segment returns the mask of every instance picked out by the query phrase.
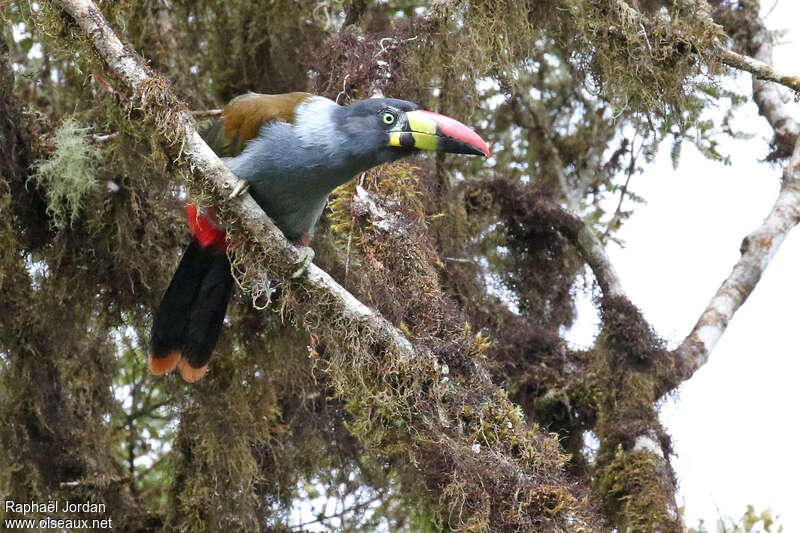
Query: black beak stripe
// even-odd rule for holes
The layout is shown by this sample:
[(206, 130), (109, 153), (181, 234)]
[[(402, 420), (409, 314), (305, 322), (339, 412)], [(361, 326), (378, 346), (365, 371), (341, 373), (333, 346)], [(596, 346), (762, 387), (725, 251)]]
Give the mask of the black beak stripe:
[(401, 132), (399, 138), (400, 146), (407, 148), (415, 148), (415, 140), (413, 134), (410, 132)]

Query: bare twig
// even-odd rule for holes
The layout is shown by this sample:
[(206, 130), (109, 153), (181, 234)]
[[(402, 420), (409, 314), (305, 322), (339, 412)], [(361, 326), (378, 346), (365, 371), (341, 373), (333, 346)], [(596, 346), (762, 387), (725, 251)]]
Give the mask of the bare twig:
[(105, 476), (101, 477), (93, 476), (75, 480), (60, 482), (59, 484), (59, 488), (64, 489), (73, 489), (79, 487), (100, 487), (107, 486), (111, 484), (121, 484), (130, 482), (131, 478), (127, 476)]
[(460, 258), (448, 257), (442, 257), (440, 258), (444, 261), (459, 263), (470, 264), (476, 264), (476, 261), (475, 261), (471, 259)]
[(720, 47), (718, 51), (718, 54), (722, 62), (730, 67), (749, 72), (759, 79), (778, 83), (787, 87), (800, 94), (800, 76), (794, 76), (779, 72), (771, 65), (754, 58), (734, 52), (730, 50)]
[(203, 110), (191, 111), (192, 116), (196, 118), (201, 118), (218, 116), (222, 114), (222, 109), (211, 109), (209, 110)]
[(119, 135), (118, 131), (113, 133), (103, 134), (95, 134), (91, 137), (95, 143), (101, 144), (117, 137)]
[(365, 502), (356, 503), (349, 507), (347, 507), (333, 514), (321, 516), (294, 526), (292, 526), (292, 529), (297, 530), (303, 529), (307, 526), (317, 523), (324, 524), (324, 522), (331, 520), (335, 518), (339, 518), (349, 513), (353, 513), (359, 510), (370, 506), (381, 499), (382, 495), (378, 495)]
[(620, 195), (618, 203), (613, 215), (607, 224), (600, 241), (608, 240), (612, 230), (615, 229), (622, 219), (622, 207), (625, 199), (628, 194), (628, 189), (632, 178), (636, 169), (636, 162), (641, 153), (645, 144), (644, 139), (641, 143), (638, 150), (634, 153), (633, 148), (636, 139), (635, 135), (631, 145), (631, 158), (628, 166), (626, 180), (620, 190)]

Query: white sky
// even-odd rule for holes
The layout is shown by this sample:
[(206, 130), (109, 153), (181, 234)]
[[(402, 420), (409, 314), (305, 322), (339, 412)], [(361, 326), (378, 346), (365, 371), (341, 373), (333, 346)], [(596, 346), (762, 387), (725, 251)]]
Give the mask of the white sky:
[[(739, 518), (752, 503), (758, 512), (771, 508), (787, 532), (800, 531), (800, 462), (797, 453), (800, 364), (800, 230), (795, 230), (784, 243), (751, 297), (737, 313), (708, 363), (680, 388), (677, 399), (664, 405), (661, 418), (673, 438), (677, 457), (673, 462), (681, 485), (679, 504), (685, 506), (688, 526), (695, 526), (701, 517), (712, 532), (719, 514)], [(648, 320), (672, 347), (687, 335), (708, 302), (739, 257), (740, 241), (764, 219), (777, 195), (781, 169), (759, 161), (765, 157), (772, 131), (752, 103), (740, 115), (738, 127), (756, 134), (752, 140), (726, 142), (721, 152), (731, 154), (733, 165), (728, 167), (706, 160), (686, 143), (678, 172), (672, 171), (668, 145), (644, 175), (634, 177), (632, 189), (647, 200), (620, 232), (626, 248), (612, 246), (609, 251), (629, 296), (643, 311)], [(780, 0), (766, 20), (770, 29), (790, 29), (776, 49), (775, 65), (784, 72), (800, 75), (800, 1)], [(750, 95), (751, 77), (743, 74), (735, 83)], [(765, 13), (773, 4), (765, 1)]]

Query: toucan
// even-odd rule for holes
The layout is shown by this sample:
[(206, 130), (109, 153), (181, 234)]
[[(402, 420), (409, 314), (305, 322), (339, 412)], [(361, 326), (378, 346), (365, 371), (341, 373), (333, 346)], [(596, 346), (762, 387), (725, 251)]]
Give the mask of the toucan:
[[(412, 102), (390, 98), (370, 98), (342, 106), (327, 98), (300, 92), (273, 95), (250, 93), (236, 97), (223, 109), (219, 118), (204, 134), (206, 141), (229, 168), (247, 187), (253, 198), (289, 240), (307, 252), (314, 227), (321, 215), (331, 191), (367, 169), (411, 155), (421, 150), (490, 156), (489, 148), (479, 135), (463, 124), (444, 115), (422, 110)], [(154, 316), (148, 367), (155, 374), (166, 374), (177, 368), (185, 381), (194, 382), (204, 375), (221, 330), (234, 282), (226, 249), (226, 234), (212, 209), (200, 209), (190, 204), (186, 209), (193, 238), (185, 252)]]

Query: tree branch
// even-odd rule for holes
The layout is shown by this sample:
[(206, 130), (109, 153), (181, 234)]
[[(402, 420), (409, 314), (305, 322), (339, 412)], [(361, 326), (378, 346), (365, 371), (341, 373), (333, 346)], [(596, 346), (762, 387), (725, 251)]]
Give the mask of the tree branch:
[[(774, 142), (786, 156), (791, 154), (800, 131), (800, 123), (794, 117), (794, 112), (789, 107), (779, 86), (772, 82), (760, 80), (758, 76), (753, 77), (753, 95), (761, 115), (765, 117), (775, 131), (775, 137)], [(773, 51), (772, 36), (759, 15), (756, 6), (746, 17), (748, 28), (740, 47), (757, 61), (769, 66), (773, 60)]]
[[(760, 112), (775, 130), (775, 142), (793, 155), (783, 173), (780, 193), (769, 213), (761, 225), (743, 240), (741, 248), (741, 257), (709, 303), (689, 335), (673, 353), (683, 361), (684, 380), (688, 378), (708, 360), (710, 354), (725, 331), (733, 316), (753, 291), (776, 252), (788, 234), (800, 221), (800, 124), (793, 118), (792, 111), (784, 102), (778, 85), (760, 80), (757, 74), (753, 81), (753, 95)], [(768, 30), (756, 12), (750, 20), (748, 40), (743, 47), (752, 53), (756, 59), (749, 58), (751, 65), (771, 70), (772, 52), (772, 43)]]
[(783, 174), (781, 191), (775, 203), (763, 223), (743, 240), (741, 247), (741, 257), (726, 280), (722, 284), (700, 317), (689, 336), (685, 339), (675, 352), (685, 363), (685, 379), (687, 379), (708, 360), (709, 356), (727, 327), (733, 316), (753, 291), (776, 252), (788, 234), (800, 221), (800, 138), (798, 138), (792, 158)]
[(604, 295), (611, 297), (620, 297), (628, 299), (624, 291), (618, 274), (609, 257), (605, 248), (591, 226), (577, 216), (581, 223), (577, 237), (577, 243), (580, 251), (593, 273)]
[(209, 110), (203, 110), (191, 111), (192, 116), (196, 118), (216, 117), (221, 115), (223, 109), (213, 109)]
[[(720, 62), (733, 68), (749, 72), (758, 79), (781, 84), (800, 94), (800, 76), (794, 76), (777, 71), (771, 64), (772, 58), (772, 44), (769, 45), (768, 54), (759, 54), (753, 57), (734, 52), (719, 43), (716, 54)], [(629, 25), (642, 24), (647, 20), (643, 14), (623, 0), (614, 0), (614, 4), (619, 11), (621, 20)]]
[(584, 259), (592, 270), (595, 277), (601, 289), (606, 296), (627, 297), (624, 293), (619, 276), (610, 259), (605, 248), (591, 226), (587, 223), (576, 213), (582, 193), (576, 196), (569, 187), (567, 178), (564, 172), (564, 165), (557, 147), (551, 137), (550, 128), (541, 123), (535, 110), (531, 109), (529, 113), (525, 113), (522, 103), (531, 108), (531, 103), (523, 95), (515, 95), (510, 98), (509, 105), (515, 119), (519, 125), (533, 131), (541, 132), (542, 149), (546, 151), (551, 162), (549, 168), (556, 177), (567, 205), (567, 212), (573, 217), (576, 231), (576, 244)]
[(770, 64), (748, 56), (742, 55), (722, 47), (718, 48), (718, 56), (723, 63), (733, 68), (749, 72), (759, 79), (776, 83), (783, 85), (791, 89), (800, 94), (800, 77), (789, 75), (779, 72)]

